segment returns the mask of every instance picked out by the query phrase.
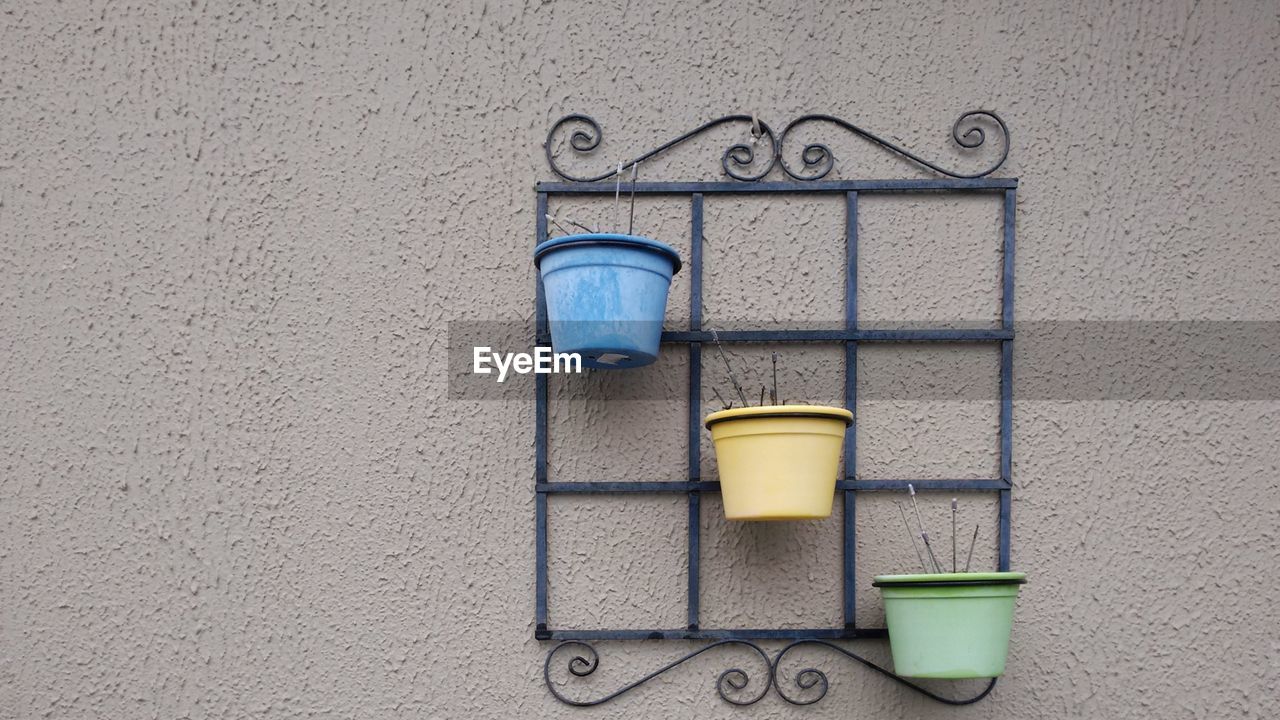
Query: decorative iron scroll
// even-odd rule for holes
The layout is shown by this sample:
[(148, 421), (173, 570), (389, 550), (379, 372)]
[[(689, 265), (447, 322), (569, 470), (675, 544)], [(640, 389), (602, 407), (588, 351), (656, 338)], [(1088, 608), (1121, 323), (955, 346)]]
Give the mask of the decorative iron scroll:
[[(981, 118), (986, 118), (995, 123), (999, 129), (1003, 146), (1001, 155), (991, 166), (980, 172), (964, 174), (949, 170), (926, 160), (902, 147), (880, 137), (840, 118), (823, 114), (812, 114), (803, 116), (794, 120), (786, 126), (779, 141), (780, 150), (788, 134), (797, 126), (811, 122), (826, 122), (834, 124), (885, 148), (937, 173), (958, 179), (973, 179), (989, 175), (999, 168), (1008, 157), (1010, 142), (1010, 133), (1004, 121), (994, 111), (974, 110), (962, 114), (953, 124), (951, 134), (953, 141), (962, 148), (971, 150), (982, 146), (986, 140), (986, 133), (979, 124), (971, 121)], [(821, 143), (810, 143), (803, 148), (801, 158), (805, 168), (817, 168), (816, 173), (807, 176), (794, 172), (779, 156), (779, 163), (788, 175), (798, 180), (817, 180), (827, 175), (834, 166), (834, 155), (829, 147)]]
[[(757, 143), (767, 138), (769, 155), (766, 167), (758, 174), (743, 174), (734, 170), (734, 166), (748, 168), (755, 162), (755, 151), (752, 145), (740, 143), (728, 147), (722, 156), (721, 164), (725, 173), (736, 180), (755, 181), (765, 177), (772, 169), (777, 157), (777, 143), (772, 129), (752, 115), (734, 114), (724, 116), (706, 123), (647, 152), (621, 164), (621, 168), (628, 169), (675, 146), (719, 125), (734, 122), (748, 122), (752, 128), (753, 142)], [(553, 172), (565, 179), (576, 182), (594, 182), (615, 176), (620, 171), (617, 167), (595, 176), (581, 177), (571, 175), (556, 164), (553, 152), (553, 140), (563, 126), (571, 124), (585, 125), (586, 129), (574, 130), (569, 139), (569, 145), (575, 152), (590, 153), (598, 147), (603, 136), (600, 126), (592, 117), (582, 114), (570, 114), (557, 121), (549, 132), (544, 146), (548, 163)]]
[(986, 697), (996, 685), (997, 679), (993, 677), (983, 690), (973, 697), (958, 699), (943, 697), (884, 668), (846, 649), (825, 640), (808, 639), (795, 641), (783, 647), (772, 660), (764, 649), (752, 642), (743, 640), (723, 640), (711, 643), (689, 653), (607, 694), (594, 699), (576, 700), (564, 695), (550, 677), (553, 659), (563, 650), (575, 647), (581, 651), (569, 659), (568, 672), (575, 677), (589, 677), (599, 666), (599, 655), (591, 644), (581, 641), (565, 641), (549, 651), (544, 662), (544, 681), (550, 693), (562, 703), (573, 706), (586, 707), (604, 704), (713, 649), (730, 646), (745, 647), (758, 654), (767, 669), (767, 680), (757, 692), (741, 694), (751, 683), (751, 676), (744, 670), (735, 666), (720, 673), (716, 681), (716, 691), (724, 701), (740, 706), (751, 705), (763, 699), (772, 687), (783, 700), (794, 705), (809, 705), (818, 702), (827, 694), (829, 683), (826, 674), (817, 668), (809, 667), (799, 670), (790, 680), (801, 694), (791, 695), (784, 691), (779, 669), (784, 658), (792, 649), (804, 645), (814, 645), (830, 649), (935, 701), (954, 706), (976, 703)]
[(828, 641), (815, 639), (805, 639), (792, 642), (779, 651), (771, 666), (772, 684), (780, 697), (789, 703), (796, 705), (807, 705), (815, 703), (825, 697), (829, 686), (827, 676), (821, 670), (810, 667), (799, 670), (794, 676), (792, 680), (798, 690), (807, 691), (818, 688), (808, 699), (791, 696), (784, 692), (779, 677), (779, 669), (786, 654), (794, 648), (804, 645), (814, 645), (830, 649), (904, 686), (916, 691), (937, 702), (955, 706), (973, 704), (985, 698), (994, 688), (998, 678), (992, 678), (980, 693), (970, 698), (954, 699), (943, 697), (866, 659), (855, 653)]
[[(834, 168), (835, 156), (829, 145), (817, 142), (806, 144), (801, 151), (802, 170), (793, 170), (783, 159), (783, 147), (788, 136), (800, 125), (818, 122), (833, 124), (936, 173), (958, 179), (974, 179), (990, 175), (1002, 166), (1009, 154), (1011, 137), (1007, 124), (993, 111), (972, 110), (962, 114), (952, 125), (951, 138), (961, 149), (974, 150), (986, 144), (987, 133), (981, 125), (992, 122), (998, 131), (1002, 151), (999, 158), (984, 170), (972, 173), (956, 172), (929, 161), (905, 148), (838, 117), (825, 114), (808, 114), (792, 120), (776, 138), (771, 127), (753, 115), (739, 114), (727, 115), (706, 123), (655, 148), (620, 164), (621, 168), (628, 169), (713, 128), (727, 123), (744, 122), (751, 126), (752, 144), (738, 143), (727, 148), (720, 159), (725, 174), (736, 180), (747, 182), (759, 181), (769, 175), (775, 165), (780, 166), (786, 175), (796, 180), (811, 181), (825, 177)], [(615, 167), (594, 176), (574, 176), (558, 165), (553, 150), (556, 136), (567, 126), (579, 125), (568, 137), (568, 147), (576, 153), (589, 154), (599, 147), (603, 134), (599, 124), (590, 115), (570, 114), (561, 118), (551, 127), (544, 145), (548, 166), (560, 177), (573, 182), (594, 182), (614, 177), (620, 170)], [(762, 170), (752, 174), (749, 169), (756, 161), (755, 145), (764, 142), (769, 154)]]
[(764, 663), (767, 679), (757, 693), (739, 697), (727, 690), (740, 691), (745, 690), (751, 681), (749, 674), (741, 668), (730, 668), (721, 672), (716, 681), (716, 689), (721, 698), (727, 702), (742, 706), (754, 704), (767, 694), (773, 677), (772, 670), (773, 666), (767, 653), (755, 643), (742, 640), (722, 640), (704, 646), (604, 696), (591, 700), (574, 700), (563, 695), (551, 680), (551, 664), (558, 652), (569, 647), (577, 647), (589, 655), (575, 655), (569, 660), (568, 670), (575, 677), (585, 677), (595, 672), (599, 665), (599, 656), (592, 645), (579, 641), (567, 641), (558, 645), (549, 652), (544, 663), (544, 680), (549, 691), (559, 702), (578, 707), (596, 706), (610, 701), (670, 670), (712, 649), (729, 646), (739, 646), (748, 648), (758, 654)]

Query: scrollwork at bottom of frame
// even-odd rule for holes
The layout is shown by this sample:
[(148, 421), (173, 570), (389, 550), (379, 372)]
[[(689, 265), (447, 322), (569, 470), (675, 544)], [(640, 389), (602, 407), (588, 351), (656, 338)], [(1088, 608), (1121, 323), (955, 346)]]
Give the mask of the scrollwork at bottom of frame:
[[(611, 692), (595, 698), (577, 699), (565, 695), (560, 689), (574, 678), (583, 678), (591, 675), (600, 667), (600, 656), (592, 645), (584, 641), (569, 640), (561, 643), (549, 651), (544, 662), (544, 680), (548, 690), (559, 702), (576, 707), (588, 707), (605, 704), (636, 689), (652, 680), (713, 650), (733, 648), (753, 656), (750, 663), (759, 667), (759, 674), (754, 675), (746, 669), (736, 666), (723, 670), (717, 677), (714, 688), (721, 699), (734, 705), (745, 706), (757, 703), (766, 696), (772, 687), (784, 701), (793, 705), (811, 705), (823, 699), (829, 688), (828, 676), (819, 668), (805, 667), (792, 674), (784, 681), (779, 671), (785, 658), (795, 648), (806, 645), (824, 648), (874, 671), (935, 701), (949, 705), (967, 705), (983, 700), (994, 688), (998, 679), (992, 678), (979, 693), (971, 697), (955, 699), (942, 696), (888, 670), (845, 648), (825, 640), (796, 640), (785, 646), (772, 659), (762, 647), (751, 641), (730, 639), (713, 642), (694, 650)], [(559, 684), (552, 680), (552, 667), (556, 657), (575, 649), (575, 653), (568, 656), (567, 668), (570, 678)]]

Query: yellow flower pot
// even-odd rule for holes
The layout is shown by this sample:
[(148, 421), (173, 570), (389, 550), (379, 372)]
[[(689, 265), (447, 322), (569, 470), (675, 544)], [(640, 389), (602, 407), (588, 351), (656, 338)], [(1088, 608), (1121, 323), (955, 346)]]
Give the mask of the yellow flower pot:
[(805, 405), (783, 405), (731, 409), (712, 413), (704, 421), (712, 437), (718, 462), (725, 517), (732, 520), (787, 520), (827, 518), (831, 512), (839, 463), (846, 431), (853, 421), (853, 413), (841, 408)]

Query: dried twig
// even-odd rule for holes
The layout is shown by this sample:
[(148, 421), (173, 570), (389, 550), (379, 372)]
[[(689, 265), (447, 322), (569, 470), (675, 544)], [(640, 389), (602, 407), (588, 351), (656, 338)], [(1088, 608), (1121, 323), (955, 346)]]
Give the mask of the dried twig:
[(943, 572), (932, 549), (930, 540), (928, 534), (923, 525), (922, 520), (915, 497), (914, 485), (909, 483), (908, 486), (911, 502), (920, 528), (921, 534), (928, 556), (934, 567), (936, 572)]
[(732, 403), (727, 401), (722, 397), (717, 388), (713, 388), (713, 392), (722, 404), (723, 409), (727, 410), (732, 408)]
[(583, 224), (575, 221), (569, 218), (565, 218), (564, 220), (571, 225), (589, 233), (599, 233), (598, 229), (594, 229)]
[(911, 540), (919, 561), (924, 569), (925, 573), (929, 573), (929, 569), (920, 552), (918, 542), (917, 544), (915, 534), (910, 528), (905, 511), (900, 502), (895, 501), (900, 513)]
[(956, 526), (958, 503), (957, 499), (953, 498), (951, 502), (951, 518), (952, 540), (952, 573), (957, 572), (956, 532)]
[(771, 356), (772, 362), (772, 391), (770, 396), (772, 405), (778, 405), (777, 379), (777, 366), (779, 355), (777, 352), (773, 352)]
[(615, 233), (620, 227), (620, 219), (618, 214), (622, 173), (624, 167), (624, 163), (620, 161), (615, 176), (615, 191), (614, 216), (614, 223)]
[(631, 186), (630, 209), (628, 231), (628, 235), (633, 234), (636, 183), (638, 175), (638, 171), (639, 161), (632, 165), (633, 172)]
[[(588, 233), (598, 233), (599, 231), (569, 218), (562, 218), (565, 223), (578, 228)], [(560, 222), (561, 219), (547, 213), (546, 217), (550, 222), (554, 224), (563, 232), (567, 235), (572, 234)]]
[(979, 530), (979, 525), (975, 524), (975, 529), (971, 540), (971, 544), (965, 566), (964, 572), (968, 573), (970, 570), (970, 565), (975, 545)]
[(566, 235), (572, 234), (551, 214), (546, 214), (545, 216), (547, 220), (556, 226), (560, 231)]
[(749, 404), (741, 385), (738, 381), (732, 369), (722, 345), (721, 345), (717, 331), (711, 328), (710, 332), (728, 372), (731, 382), (742, 403), (742, 407), (747, 407)]

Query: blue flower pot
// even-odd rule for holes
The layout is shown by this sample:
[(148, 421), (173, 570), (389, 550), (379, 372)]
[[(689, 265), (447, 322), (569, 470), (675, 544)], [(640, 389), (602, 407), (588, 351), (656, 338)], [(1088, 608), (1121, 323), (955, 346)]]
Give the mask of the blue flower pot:
[(559, 237), (541, 243), (535, 248), (534, 259), (542, 277), (553, 346), (556, 353), (579, 353), (585, 367), (608, 369), (637, 367), (653, 363), (657, 357), (671, 278), (681, 265), (678, 253), (667, 245), (644, 237), (599, 233)]

